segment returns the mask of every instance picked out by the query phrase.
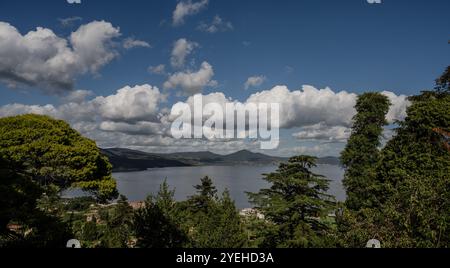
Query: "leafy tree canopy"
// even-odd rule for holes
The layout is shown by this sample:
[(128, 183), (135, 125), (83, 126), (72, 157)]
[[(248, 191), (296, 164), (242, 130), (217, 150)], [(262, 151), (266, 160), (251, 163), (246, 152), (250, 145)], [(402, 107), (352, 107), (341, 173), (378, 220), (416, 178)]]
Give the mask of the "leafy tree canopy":
[(70, 187), (79, 187), (95, 194), (101, 201), (117, 197), (116, 183), (111, 174), (111, 166), (106, 157), (101, 154), (94, 141), (83, 137), (62, 120), (55, 120), (47, 116), (30, 114), (0, 119), (0, 153), (9, 163), (13, 169), (28, 175), (41, 186), (56, 185), (63, 189)]
[(275, 225), (272, 233), (267, 236), (263, 245), (271, 247), (322, 247), (327, 246), (330, 227), (323, 219), (334, 209), (334, 198), (326, 193), (328, 189), (329, 181), (322, 176), (313, 173), (310, 169), (315, 166), (316, 157), (306, 156), (298, 156), (289, 159), (288, 163), (282, 163), (276, 172), (268, 174), (263, 178), (271, 184), (270, 188), (261, 190), (257, 193), (248, 193), (251, 201), (255, 204), (257, 209), (262, 212), (266, 219)]

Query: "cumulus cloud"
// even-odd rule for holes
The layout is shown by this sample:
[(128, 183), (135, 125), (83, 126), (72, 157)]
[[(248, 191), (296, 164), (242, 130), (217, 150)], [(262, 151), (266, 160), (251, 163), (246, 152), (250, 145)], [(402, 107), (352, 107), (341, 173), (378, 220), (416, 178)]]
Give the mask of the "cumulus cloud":
[(98, 105), (99, 113), (103, 118), (118, 121), (130, 121), (145, 120), (150, 121), (155, 120), (159, 110), (159, 103), (165, 100), (165, 96), (161, 94), (158, 88), (147, 85), (136, 86), (134, 87), (127, 86), (118, 90), (115, 95), (104, 97), (98, 97), (93, 100), (94, 103)]
[[(320, 89), (310, 86), (305, 86), (300, 90), (290, 90), (285, 86), (277, 86), (271, 89), (253, 94), (246, 100), (242, 102), (228, 97), (223, 92), (218, 92), (202, 95), (202, 105), (205, 106), (210, 103), (219, 104), (225, 112), (226, 104), (243, 104), (278, 103), (280, 108), (279, 123), (281, 129), (292, 129), (301, 128), (291, 136), (301, 141), (308, 141), (334, 143), (345, 143), (351, 134), (352, 119), (356, 113), (354, 106), (356, 103), (357, 95), (346, 91), (334, 92), (330, 88)], [(398, 95), (388, 91), (382, 93), (393, 99), (387, 118), (391, 123), (395, 120), (403, 120), (405, 116), (407, 104), (406, 96)], [(185, 102), (180, 102), (174, 105), (179, 105), (188, 104), (192, 110), (200, 107), (194, 107), (194, 96), (190, 96)], [(169, 121), (173, 118), (169, 116)], [(203, 120), (207, 119), (204, 115)]]
[(277, 86), (271, 89), (252, 94), (247, 101), (258, 103), (280, 103), (280, 123), (282, 127), (288, 128), (306, 126), (323, 122), (331, 126), (341, 125), (345, 126), (349, 126), (354, 113), (354, 107), (357, 95), (343, 91), (337, 93), (328, 88), (322, 89), (318, 89), (311, 86), (303, 86), (302, 90), (297, 90), (291, 91), (285, 86)]
[(126, 38), (123, 42), (123, 47), (126, 49), (131, 49), (137, 47), (151, 48), (151, 46), (148, 42), (140, 40), (135, 39), (130, 37), (131, 38)]
[(193, 52), (195, 48), (199, 47), (198, 43), (189, 41), (185, 38), (181, 38), (174, 43), (173, 48), (171, 53), (171, 57), (170, 61), (172, 66), (176, 68), (180, 68), (184, 66), (187, 56)]
[(209, 1), (207, 0), (203, 0), (196, 2), (192, 2), (191, 0), (183, 1), (185, 0), (181, 1), (177, 4), (172, 16), (173, 24), (174, 26), (178, 26), (184, 24), (185, 22), (185, 18), (196, 14), (207, 7)]
[(178, 72), (170, 76), (167, 81), (163, 85), (165, 89), (170, 89), (181, 88), (186, 94), (191, 95), (202, 91), (203, 88), (207, 86), (216, 86), (217, 82), (211, 79), (214, 75), (213, 67), (207, 62), (203, 62), (199, 70), (195, 72), (190, 71), (182, 72)]
[(151, 66), (148, 68), (148, 72), (152, 74), (163, 75), (166, 73), (166, 68), (164, 64), (162, 64), (155, 66)]
[(73, 47), (73, 51), (77, 58), (81, 62), (80, 67), (84, 72), (89, 71), (95, 73), (102, 67), (108, 63), (117, 56), (117, 52), (111, 48), (110, 43), (112, 39), (121, 36), (119, 28), (113, 27), (111, 23), (103, 21), (95, 21), (88, 24), (80, 26), (78, 30), (72, 33), (70, 37), (70, 41)]
[(259, 76), (253, 76), (248, 78), (244, 85), (244, 86), (246, 90), (250, 88), (251, 87), (256, 87), (261, 85), (265, 82), (267, 78), (265, 76), (261, 75)]
[(233, 30), (233, 26), (231, 22), (223, 20), (219, 15), (216, 15), (211, 22), (208, 23), (202, 22), (198, 25), (197, 29), (204, 32), (211, 33), (223, 32)]
[(72, 89), (74, 81), (76, 75), (83, 74), (88, 72), (95, 73), (118, 55), (111, 45), (113, 39), (120, 36), (120, 32), (118, 28), (113, 27), (111, 23), (103, 21), (96, 21), (83, 25), (71, 34), (68, 40), (57, 36), (52, 30), (40, 27), (23, 35), (13, 26), (4, 22), (0, 22), (0, 80), (11, 87), (24, 86), (37, 86), (51, 93), (60, 92)]

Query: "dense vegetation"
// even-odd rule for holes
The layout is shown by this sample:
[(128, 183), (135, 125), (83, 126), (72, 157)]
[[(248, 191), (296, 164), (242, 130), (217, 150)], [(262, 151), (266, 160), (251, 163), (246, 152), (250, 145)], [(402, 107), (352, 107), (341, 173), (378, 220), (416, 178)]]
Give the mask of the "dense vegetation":
[[(379, 239), (384, 247), (450, 247), (450, 161), (449, 138), (442, 134), (450, 132), (450, 78), (449, 67), (437, 81), (435, 89), (411, 97), (406, 119), (397, 123), (394, 137), (382, 148), (381, 143), (383, 130), (387, 123), (385, 118), (390, 104), (386, 97), (378, 93), (366, 93), (358, 97), (351, 136), (341, 158), (345, 171), (344, 183), (348, 197), (345, 203), (339, 204), (327, 193), (329, 180), (311, 171), (318, 159), (308, 156), (296, 156), (281, 164), (276, 172), (264, 176), (270, 187), (248, 195), (255, 208), (240, 214), (228, 192), (219, 193), (209, 177), (202, 178), (199, 185), (194, 186), (196, 193), (184, 201), (175, 201), (173, 190), (164, 182), (156, 195), (150, 195), (142, 204), (132, 207), (125, 197), (121, 196), (113, 203), (106, 202), (117, 197), (116, 184), (111, 175), (111, 166), (92, 140), (84, 138), (65, 123), (45, 116), (27, 115), (0, 119), (0, 247), (63, 247), (69, 238), (80, 239), (83, 247), (200, 248), (281, 247), (364, 247), (369, 239)], [(62, 199), (59, 192), (70, 187), (79, 187), (92, 193), (92, 197)]]

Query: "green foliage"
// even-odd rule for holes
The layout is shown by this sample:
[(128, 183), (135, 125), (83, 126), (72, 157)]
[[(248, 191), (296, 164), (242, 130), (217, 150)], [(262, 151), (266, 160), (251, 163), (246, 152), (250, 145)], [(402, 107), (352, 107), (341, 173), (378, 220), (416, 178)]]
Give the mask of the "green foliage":
[(322, 220), (329, 213), (333, 211), (334, 205), (334, 199), (327, 193), (329, 181), (321, 176), (313, 173), (309, 170), (315, 166), (316, 158), (308, 156), (299, 156), (289, 159), (288, 163), (282, 163), (276, 172), (266, 175), (264, 179), (272, 185), (269, 189), (263, 189), (256, 193), (248, 193), (251, 201), (255, 204), (257, 209), (262, 212), (266, 220), (270, 222), (268, 233), (261, 244), (265, 247), (324, 247), (328, 246), (330, 233), (330, 225)]
[(383, 128), (387, 123), (385, 117), (389, 109), (390, 103), (387, 97), (379, 93), (366, 93), (359, 96), (355, 107), (357, 112), (353, 119), (352, 133), (349, 139), (345, 149), (341, 154), (341, 160), (345, 169), (345, 173), (343, 183), (347, 191), (346, 207), (352, 210), (358, 210), (364, 207), (369, 207), (374, 205), (376, 196), (371, 195), (370, 187), (374, 187), (374, 180), (375, 174), (374, 169), (379, 160), (379, 146)]
[(188, 201), (190, 206), (189, 206), (193, 213), (201, 212), (207, 214), (208, 210), (211, 206), (211, 203), (217, 199), (217, 190), (213, 184), (212, 179), (207, 176), (201, 179), (201, 185), (195, 185), (194, 187), (197, 191), (197, 195), (192, 196)]
[(134, 219), (134, 228), (137, 241), (137, 247), (144, 248), (181, 248), (187, 241), (187, 236), (181, 228), (181, 227), (176, 216), (176, 203), (173, 197), (175, 192), (170, 190), (166, 182), (161, 185), (159, 192), (155, 197), (151, 196), (148, 197), (143, 208), (139, 209), (135, 214)]
[(110, 214), (108, 214), (106, 222), (106, 229), (104, 234), (101, 240), (102, 242), (102, 247), (111, 248), (124, 248), (128, 247), (129, 242), (132, 235), (133, 221), (133, 208), (129, 204), (127, 198), (121, 194), (117, 203), (113, 208)]
[(449, 67), (446, 72), (437, 82), (436, 91), (425, 91), (417, 96), (410, 97), (411, 105), (407, 110), (407, 118), (399, 124), (396, 134), (381, 151), (378, 162), (373, 164), (371, 168), (374, 173), (374, 181), (373, 186), (366, 189), (375, 199), (374, 205), (361, 208), (357, 211), (345, 209), (339, 214), (338, 223), (343, 245), (349, 247), (363, 247), (368, 240), (374, 238), (379, 239), (384, 247), (450, 247), (450, 153), (443, 144), (448, 141), (432, 129), (437, 128), (450, 131), (450, 116)]
[(0, 247), (33, 247), (37, 248), (46, 247), (64, 247), (66, 242), (71, 236), (68, 228), (59, 218), (45, 210), (38, 208), (38, 200), (42, 194), (42, 188), (30, 179), (27, 175), (18, 173), (10, 168), (10, 163), (2, 158), (0, 154), (0, 176), (1, 180), (0, 187)]
[[(241, 218), (234, 203), (231, 199), (228, 190), (223, 193), (221, 198), (217, 198), (216, 193), (217, 191), (210, 178), (206, 177), (201, 180), (202, 184), (194, 187), (198, 190), (198, 195), (192, 196), (186, 203), (191, 205), (190, 213), (187, 215), (186, 220), (189, 224), (191, 246), (195, 248), (240, 248), (244, 246), (246, 241), (246, 237)], [(201, 209), (195, 205), (201, 199)]]
[(14, 169), (26, 174), (34, 181), (42, 186), (53, 184), (63, 189), (70, 187), (79, 187), (85, 190), (93, 192), (102, 201), (116, 197), (117, 193), (115, 180), (111, 176), (111, 166), (106, 157), (101, 154), (94, 141), (87, 139), (83, 137), (62, 120), (55, 120), (47, 116), (35, 115), (29, 115), (0, 118), (0, 153), (10, 164)]
[(450, 154), (443, 145), (443, 140), (438, 133), (433, 132), (433, 128), (450, 129), (450, 92), (446, 94), (439, 93), (435, 96), (422, 96), (415, 99), (407, 111), (408, 117), (401, 123), (396, 135), (388, 144), (383, 151), (380, 165), (377, 171), (377, 180), (381, 186), (378, 193), (380, 205), (379, 213), (384, 216), (379, 228), (389, 228), (385, 231), (398, 237), (402, 236), (401, 241), (392, 237), (384, 239), (386, 244), (393, 247), (450, 247)]

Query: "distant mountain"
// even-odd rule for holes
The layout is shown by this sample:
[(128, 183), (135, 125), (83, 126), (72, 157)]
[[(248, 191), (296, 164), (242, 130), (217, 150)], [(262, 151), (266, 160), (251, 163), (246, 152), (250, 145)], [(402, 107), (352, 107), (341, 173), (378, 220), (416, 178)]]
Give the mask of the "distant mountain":
[[(276, 157), (258, 153), (254, 153), (247, 150), (242, 150), (231, 154), (225, 155), (216, 154), (211, 152), (189, 152), (165, 154), (157, 154), (121, 148), (113, 148), (111, 149), (101, 149), (102, 153), (108, 157), (113, 167), (113, 171), (117, 172), (124, 171), (134, 171), (145, 170), (149, 168), (171, 167), (188, 166), (213, 165), (237, 165), (241, 164), (252, 165), (256, 165), (279, 164), (289, 158)], [(339, 159), (335, 157), (318, 158), (318, 164), (324, 164), (339, 165)]]
[(118, 148), (111, 149), (101, 149), (102, 153), (109, 158), (109, 160), (113, 167), (113, 171), (117, 172), (126, 171), (134, 171), (145, 170), (148, 168), (173, 167), (186, 166), (190, 166), (189, 164), (173, 159), (167, 158), (154, 154), (147, 153), (128, 149)]
[(254, 153), (247, 150), (243, 150), (236, 152), (222, 157), (222, 161), (227, 162), (239, 162), (237, 163), (247, 162), (268, 163), (273, 162), (281, 162), (287, 160), (286, 158), (276, 157), (266, 155), (259, 153)]

